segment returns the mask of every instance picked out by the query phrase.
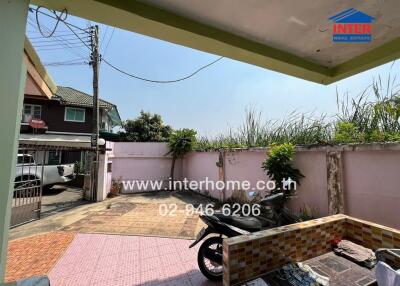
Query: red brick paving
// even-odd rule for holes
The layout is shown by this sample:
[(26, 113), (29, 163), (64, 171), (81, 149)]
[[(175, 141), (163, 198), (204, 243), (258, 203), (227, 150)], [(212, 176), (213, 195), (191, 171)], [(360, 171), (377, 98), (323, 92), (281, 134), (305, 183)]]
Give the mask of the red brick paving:
[(49, 272), (63, 254), (74, 238), (76, 233), (70, 232), (52, 232), (44, 234), (10, 241), (8, 247), (8, 252), (6, 274), (5, 281), (10, 282), (18, 280), (22, 278), (38, 275), (48, 274)]

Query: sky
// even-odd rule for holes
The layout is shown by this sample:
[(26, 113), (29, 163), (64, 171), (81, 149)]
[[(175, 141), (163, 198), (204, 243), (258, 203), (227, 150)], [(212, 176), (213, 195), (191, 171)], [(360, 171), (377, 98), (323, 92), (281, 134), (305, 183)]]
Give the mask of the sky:
[[(398, 72), (398, 63), (389, 63), (327, 86), (314, 83), (230, 59), (225, 58), (187, 80), (172, 84), (154, 84), (130, 78), (101, 63), (99, 87), (100, 97), (117, 105), (120, 114), (123, 120), (136, 118), (142, 110), (161, 115), (165, 123), (171, 125), (174, 129), (183, 128), (196, 129), (199, 135), (212, 137), (225, 132), (231, 127), (235, 128), (243, 122), (246, 108), (254, 108), (262, 113), (263, 120), (274, 119), (285, 119), (291, 112), (333, 115), (337, 111), (336, 90), (342, 95), (348, 93), (350, 97), (355, 97), (379, 75), (384, 79), (390, 74), (394, 77)], [(220, 57), (138, 34), (100, 24), (100, 51), (105, 59), (120, 68), (136, 75), (157, 80), (168, 80), (178, 78), (189, 74), (198, 68)], [(89, 50), (83, 46), (72, 49), (52, 49), (58, 46), (43, 47), (43, 42), (37, 29), (34, 13), (29, 13), (27, 32), (43, 63), (66, 61), (89, 55)], [(92, 94), (92, 68), (87, 65), (74, 65), (72, 66), (46, 66), (56, 85), (67, 86)], [(68, 15), (67, 21), (83, 28), (95, 23)], [(40, 25), (50, 29), (54, 28), (55, 20), (44, 16), (39, 16)], [(71, 32), (60, 22), (55, 34), (62, 37)], [(74, 36), (64, 36), (64, 39), (73, 39)], [(51, 43), (59, 43), (50, 39)]]

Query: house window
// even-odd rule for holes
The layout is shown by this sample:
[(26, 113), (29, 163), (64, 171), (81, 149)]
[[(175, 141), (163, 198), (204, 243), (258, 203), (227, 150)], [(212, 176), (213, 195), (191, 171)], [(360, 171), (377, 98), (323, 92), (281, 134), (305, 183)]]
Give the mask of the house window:
[(39, 105), (28, 104), (24, 104), (24, 108), (22, 118), (22, 122), (27, 123), (32, 119), (41, 119), (41, 106)]
[(85, 122), (85, 109), (80, 108), (66, 107), (65, 110), (65, 121), (78, 122)]

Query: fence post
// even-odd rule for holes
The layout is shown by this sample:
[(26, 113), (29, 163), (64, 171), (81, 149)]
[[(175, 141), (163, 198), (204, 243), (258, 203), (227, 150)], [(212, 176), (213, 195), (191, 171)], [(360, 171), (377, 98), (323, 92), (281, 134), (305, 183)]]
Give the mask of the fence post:
[(343, 181), (342, 168), (343, 167), (342, 160), (342, 151), (327, 151), (326, 161), (327, 167), (327, 181), (328, 203), (328, 210), (330, 215), (338, 214), (340, 213), (344, 213), (344, 197), (343, 184), (342, 179)]

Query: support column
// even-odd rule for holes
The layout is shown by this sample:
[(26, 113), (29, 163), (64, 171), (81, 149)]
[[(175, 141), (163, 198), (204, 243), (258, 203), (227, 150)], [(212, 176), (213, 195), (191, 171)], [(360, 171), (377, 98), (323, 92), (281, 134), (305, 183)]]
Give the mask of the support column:
[(0, 3), (0, 37), (1, 41), (0, 50), (0, 155), (0, 258), (0, 283), (4, 281), (6, 262), (10, 216), (13, 187), (17, 155), (18, 141), (20, 126), (26, 74), (26, 67), (23, 61), (23, 55), (25, 36), (26, 21), (29, 4), (29, 0), (2, 0)]
[(102, 154), (99, 154), (98, 158), (98, 165), (97, 186), (97, 192), (96, 201), (98, 202), (103, 201), (106, 197), (109, 190), (107, 190), (107, 167), (108, 157), (106, 153)]
[(327, 174), (328, 202), (328, 206), (329, 214), (332, 215), (341, 213), (344, 214), (344, 196), (342, 180), (342, 152), (338, 151), (327, 151)]
[(219, 176), (219, 180), (224, 182), (224, 188), (222, 191), (222, 195), (220, 195), (220, 198), (222, 202), (225, 202), (226, 200), (226, 182), (225, 165), (226, 153), (224, 149), (220, 149), (219, 152), (219, 159), (217, 163), (216, 161), (217, 168), (218, 166)]

